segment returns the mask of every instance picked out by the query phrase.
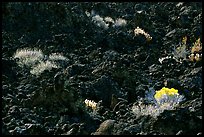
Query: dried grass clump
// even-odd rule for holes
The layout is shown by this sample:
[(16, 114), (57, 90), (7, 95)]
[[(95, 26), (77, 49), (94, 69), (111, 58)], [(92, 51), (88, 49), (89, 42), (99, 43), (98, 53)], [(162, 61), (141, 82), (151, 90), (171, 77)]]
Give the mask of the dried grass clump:
[(190, 61), (193, 61), (191, 62), (196, 61), (197, 62), (202, 60), (202, 44), (200, 40), (200, 38), (198, 38), (198, 41), (197, 39), (195, 43), (194, 43), (192, 48), (191, 49), (191, 54), (188, 56)]
[(144, 35), (146, 37), (147, 41), (148, 41), (152, 40), (152, 37), (142, 29), (138, 27), (134, 30), (134, 32), (135, 36), (142, 35)]

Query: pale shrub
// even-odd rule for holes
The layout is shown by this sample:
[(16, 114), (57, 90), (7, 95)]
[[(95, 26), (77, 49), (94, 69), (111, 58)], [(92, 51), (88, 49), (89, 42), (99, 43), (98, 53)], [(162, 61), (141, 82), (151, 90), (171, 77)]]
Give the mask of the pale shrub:
[(177, 93), (179, 92), (173, 88), (169, 89), (164, 87), (160, 90), (155, 92), (155, 90), (153, 93), (153, 88), (151, 88), (150, 92), (148, 92), (146, 96), (147, 98), (145, 99), (151, 103), (146, 105), (139, 101), (138, 105), (134, 104), (132, 107), (132, 110), (134, 114), (138, 117), (144, 115), (151, 115), (151, 116), (156, 118), (157, 116), (165, 110), (172, 110), (179, 105), (179, 103), (185, 100), (184, 96)]
[(59, 66), (49, 61), (45, 61), (47, 62), (42, 62), (40, 63), (30, 71), (31, 74), (36, 75), (40, 75), (43, 71), (47, 70), (51, 70), (53, 68), (59, 68)]
[(34, 66), (35, 65), (41, 61), (43, 60), (44, 56), (41, 50), (37, 49), (31, 49), (27, 48), (25, 49), (21, 49), (16, 51), (13, 56), (14, 59), (18, 59), (17, 62), (18, 65), (22, 67), (25, 65), (25, 66), (30, 67)]
[(51, 53), (48, 57), (42, 53), (43, 52), (39, 49), (33, 48), (35, 49), (24, 48), (26, 49), (21, 49), (16, 51), (13, 56), (14, 59), (17, 59), (17, 64), (22, 67), (26, 66), (30, 68), (30, 73), (34, 75), (40, 75), (43, 71), (47, 70), (51, 70), (53, 68), (59, 68), (61, 67), (60, 63), (57, 63), (57, 61), (68, 61), (68, 59), (62, 55), (58, 53)]

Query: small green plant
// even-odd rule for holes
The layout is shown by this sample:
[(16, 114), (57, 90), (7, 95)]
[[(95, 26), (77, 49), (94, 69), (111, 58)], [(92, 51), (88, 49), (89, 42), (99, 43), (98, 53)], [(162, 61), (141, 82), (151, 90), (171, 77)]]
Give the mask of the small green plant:
[(183, 37), (181, 42), (178, 46), (173, 48), (173, 51), (171, 56), (169, 56), (163, 57), (158, 59), (161, 64), (162, 64), (163, 60), (169, 59), (173, 59), (177, 62), (182, 63), (182, 61), (187, 59), (187, 55), (188, 53), (186, 48), (187, 36), (186, 36), (184, 37)]
[(178, 62), (182, 63), (183, 60), (187, 60), (186, 59), (188, 53), (186, 48), (187, 36), (186, 36), (182, 38), (182, 42), (180, 43), (178, 47), (174, 48), (172, 55), (173, 53), (173, 59), (174, 59)]
[[(202, 60), (202, 44), (200, 40), (200, 38), (198, 38), (198, 41), (197, 39), (195, 43), (194, 41), (192, 48), (191, 46), (191, 51), (187, 51), (186, 45), (187, 39), (186, 35), (185, 37), (183, 37), (181, 44), (176, 48), (174, 48), (173, 55), (173, 59), (174, 59), (178, 62), (182, 63), (183, 60), (187, 60), (187, 56), (188, 56), (188, 60), (193, 61), (191, 62), (195, 61), (197, 62)], [(161, 60), (160, 58), (159, 61)]]

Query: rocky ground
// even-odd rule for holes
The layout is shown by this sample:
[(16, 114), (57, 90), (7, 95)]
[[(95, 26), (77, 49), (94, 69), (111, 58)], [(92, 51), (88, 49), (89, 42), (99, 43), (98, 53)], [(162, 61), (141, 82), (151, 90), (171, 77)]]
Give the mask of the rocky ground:
[[(192, 61), (188, 58), (193, 44), (198, 38), (202, 38), (202, 2), (181, 3), (175, 2), (165, 2), (117, 3), (113, 2), (79, 3), (75, 2), (71, 3), (58, 3), (54, 2), (46, 3), (25, 3), (18, 2), (14, 3), (2, 3), (3, 12), (2, 25), (2, 135), (31, 135), (36, 134), (45, 135), (49, 134), (60, 135), (149, 135), (202, 135), (202, 65), (201, 61)], [(17, 49), (22, 49), (25, 48), (38, 48), (46, 55), (53, 53), (61, 53), (67, 59), (61, 68), (48, 70), (37, 76), (31, 74), (29, 68), (19, 66), (13, 56)], [(179, 90), (179, 94), (186, 98), (178, 106), (171, 110), (165, 110), (156, 117), (152, 114), (146, 115), (133, 113), (133, 105), (140, 105), (138, 102), (142, 99), (144, 104), (149, 105), (150, 102), (144, 100), (149, 92), (159, 90), (163, 87), (174, 88)], [(153, 39), (148, 39), (143, 35), (135, 35), (134, 31), (137, 26), (143, 29)], [(187, 36), (186, 49), (182, 51), (178, 51), (175, 47), (179, 46), (185, 36)], [(94, 107), (88, 107), (84, 102), (85, 99), (92, 100), (98, 104)], [(109, 23), (99, 22), (100, 18), (111, 17), (115, 22), (109, 20)], [(56, 85), (57, 77), (64, 82), (60, 85)], [(172, 56), (172, 58), (164, 59), (162, 63), (158, 60), (167, 56)], [(124, 19), (126, 22), (119, 22), (115, 23), (118, 18)], [(93, 20), (97, 16), (99, 20)]]

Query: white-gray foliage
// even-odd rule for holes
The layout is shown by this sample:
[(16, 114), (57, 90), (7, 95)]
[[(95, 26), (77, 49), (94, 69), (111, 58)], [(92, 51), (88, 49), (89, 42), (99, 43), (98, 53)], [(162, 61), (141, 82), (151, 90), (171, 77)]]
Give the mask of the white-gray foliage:
[(27, 48), (23, 49), (19, 50), (19, 49), (14, 53), (13, 57), (14, 59), (18, 59), (17, 62), (19, 66), (23, 67), (25, 65), (27, 67), (31, 67), (42, 61), (44, 57), (44, 55), (41, 50), (37, 49), (34, 49)]
[(119, 18), (117, 18), (114, 22), (114, 19), (110, 17), (109, 16), (105, 17), (104, 18), (92, 11), (92, 13), (90, 13), (86, 11), (87, 12), (85, 12), (88, 17), (92, 16), (90, 17), (92, 17), (92, 21), (99, 27), (106, 29), (108, 29), (110, 27), (122, 27), (127, 25), (127, 21), (125, 19)]
[(115, 27), (126, 26), (127, 22), (125, 19), (119, 18), (117, 19), (116, 19), (113, 25), (113, 27)]
[(68, 59), (62, 55), (58, 53), (52, 53), (48, 56), (43, 54), (43, 52), (39, 49), (33, 48), (35, 49), (26, 48), (24, 49), (19, 49), (14, 53), (13, 58), (16, 59), (17, 59), (17, 64), (21, 67), (27, 66), (28, 67), (31, 69), (30, 72), (31, 74), (35, 75), (39, 75), (45, 70), (51, 70), (53, 68), (59, 68), (61, 67), (59, 63), (56, 62), (59, 61), (68, 61)]
[(188, 53), (186, 49), (186, 44), (180, 44), (179, 46), (175, 48), (174, 46), (173, 53), (172, 52), (173, 56), (173, 60), (174, 59), (178, 62), (182, 63), (183, 60), (187, 60), (186, 59)]

